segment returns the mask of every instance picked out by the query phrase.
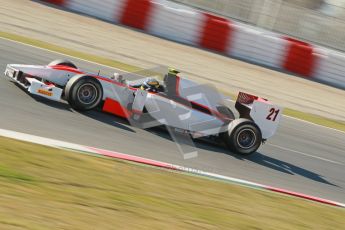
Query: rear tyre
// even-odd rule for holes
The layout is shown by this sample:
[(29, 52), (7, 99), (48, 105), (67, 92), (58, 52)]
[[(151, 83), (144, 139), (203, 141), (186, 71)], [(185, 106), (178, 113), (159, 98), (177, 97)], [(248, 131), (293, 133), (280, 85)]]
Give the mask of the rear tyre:
[(91, 110), (95, 108), (99, 105), (102, 100), (103, 96), (103, 92), (102, 87), (99, 81), (95, 78), (85, 75), (81, 74), (73, 77), (68, 81), (65, 87), (65, 98), (68, 102), (72, 108), (80, 111), (84, 111)]
[(262, 142), (262, 136), (261, 132), (259, 128), (253, 121), (246, 119), (237, 119), (230, 123), (228, 127), (228, 131), (223, 134), (223, 139), (227, 147), (233, 152), (242, 155), (249, 155), (257, 151), (260, 146)]
[(72, 62), (68, 60), (60, 59), (56, 60), (55, 60), (49, 63), (48, 66), (57, 66), (55, 65), (61, 66), (65, 66), (77, 69), (77, 66)]

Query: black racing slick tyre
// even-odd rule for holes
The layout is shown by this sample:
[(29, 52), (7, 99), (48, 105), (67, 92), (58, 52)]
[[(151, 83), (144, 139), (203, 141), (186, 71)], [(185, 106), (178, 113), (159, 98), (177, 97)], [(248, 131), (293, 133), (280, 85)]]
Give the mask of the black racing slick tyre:
[(77, 66), (72, 62), (68, 60), (60, 59), (56, 60), (55, 60), (49, 63), (48, 66), (57, 66), (55, 65), (61, 66), (65, 66), (77, 69)]
[(246, 119), (240, 118), (242, 119), (237, 119), (233, 121), (229, 124), (227, 132), (223, 133), (223, 139), (225, 143), (229, 150), (235, 153), (242, 155), (249, 155), (256, 152), (260, 146), (262, 142), (262, 136), (261, 132), (259, 128), (253, 121)]
[(94, 109), (99, 105), (102, 100), (103, 96), (103, 92), (102, 87), (99, 81), (95, 78), (87, 75), (79, 74), (71, 78), (67, 83), (65, 87), (65, 98), (73, 109), (81, 111), (85, 111)]

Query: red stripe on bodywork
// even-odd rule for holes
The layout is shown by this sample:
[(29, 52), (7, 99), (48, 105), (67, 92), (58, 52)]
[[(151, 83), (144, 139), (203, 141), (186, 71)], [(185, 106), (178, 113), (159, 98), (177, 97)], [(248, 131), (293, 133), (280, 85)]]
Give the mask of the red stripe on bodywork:
[(78, 69), (73, 68), (71, 67), (60, 65), (56, 65), (52, 66), (48, 66), (51, 68), (55, 70), (59, 70), (66, 71), (78, 74), (84, 74), (84, 72), (83, 72)]
[(179, 89), (180, 81), (180, 77), (178, 76), (176, 76), (176, 85), (175, 90), (176, 96), (180, 97)]
[[(96, 75), (89, 75), (103, 81), (109, 82), (109, 83), (124, 87), (126, 87), (128, 86), (124, 84), (108, 78)], [(131, 89), (131, 87), (127, 87), (130, 89)]]
[(131, 113), (127, 108), (123, 107), (119, 102), (113, 99), (107, 98), (104, 103), (103, 109), (101, 109), (105, 112), (113, 114), (118, 116), (124, 118), (128, 119), (130, 117)]
[[(66, 71), (77, 74), (87, 74), (85, 75), (90, 76), (100, 80), (105, 81), (110, 83), (115, 84), (119, 86), (126, 87), (126, 85), (122, 83), (118, 82), (108, 78), (104, 77), (98, 75), (90, 74), (83, 72), (78, 69), (76, 69), (71, 67), (59, 65), (54, 65), (56, 66), (48, 66), (51, 68), (57, 70)], [(133, 88), (129, 87), (127, 87), (131, 89)]]
[(248, 94), (243, 92), (239, 92), (238, 97), (237, 95), (237, 99), (236, 101), (242, 104), (246, 104), (247, 105), (252, 104), (256, 99), (257, 101), (258, 97), (254, 95)]
[(67, 1), (63, 0), (43, 0), (46, 2), (57, 5), (61, 6), (65, 5), (65, 2)]
[[(176, 76), (176, 89), (175, 87), (176, 93), (175, 91), (176, 96), (185, 101), (191, 104), (191, 109), (197, 110), (197, 111), (208, 114), (209, 115), (213, 115), (217, 117), (219, 119), (223, 121), (228, 121), (229, 119), (229, 118), (222, 114), (217, 111), (214, 110), (202, 104), (193, 101), (187, 100), (189, 99), (183, 98), (180, 94), (179, 89), (180, 81), (180, 77), (178, 76)], [(202, 109), (198, 109), (195, 107), (200, 107), (206, 111), (200, 110)], [(185, 106), (188, 106), (184, 104), (182, 104)], [(208, 113), (204, 112), (207, 111), (208, 111)]]
[[(223, 121), (229, 121), (228, 117), (225, 116), (217, 111), (213, 110), (210, 108), (206, 106), (193, 101), (190, 101), (184, 98), (179, 95), (179, 87), (180, 79), (177, 75), (176, 78), (176, 95), (183, 100), (191, 104), (193, 106), (189, 106), (186, 104), (180, 103), (176, 100), (175, 102), (185, 106), (190, 107), (195, 110), (205, 113), (209, 115), (213, 115), (217, 117), (219, 119)], [(122, 87), (127, 87), (133, 91), (137, 90), (137, 89), (118, 82), (111, 79), (96, 75), (88, 74), (86, 75), (93, 77), (94, 77), (100, 80), (108, 82), (112, 84), (115, 84)], [(104, 111), (107, 112), (120, 116), (121, 117), (128, 118), (128, 115), (125, 115), (125, 113), (119, 112), (119, 115), (117, 113), (114, 108), (118, 108), (118, 105), (115, 105), (115, 103), (109, 101), (108, 104), (105, 109), (103, 108)], [(85, 73), (77, 69), (70, 67), (58, 65), (54, 65), (56, 66), (48, 66), (51, 68), (57, 70), (66, 71), (78, 74), (83, 74)], [(158, 94), (149, 92), (149, 93), (158, 95), (168, 99), (173, 100), (161, 94)], [(207, 111), (209, 112), (207, 113), (200, 109), (194, 108), (196, 107), (200, 107)]]

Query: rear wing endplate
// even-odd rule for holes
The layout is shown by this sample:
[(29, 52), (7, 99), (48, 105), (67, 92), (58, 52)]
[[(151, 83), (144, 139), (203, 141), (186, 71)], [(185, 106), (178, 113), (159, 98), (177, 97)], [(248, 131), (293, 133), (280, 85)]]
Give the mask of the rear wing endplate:
[(282, 107), (273, 104), (266, 99), (261, 98), (256, 96), (241, 92), (240, 92), (236, 101), (236, 105), (235, 106), (239, 113), (241, 118), (245, 118), (249, 119), (253, 121), (257, 124), (261, 131), (263, 139), (268, 139), (274, 135), (278, 127), (282, 114)]

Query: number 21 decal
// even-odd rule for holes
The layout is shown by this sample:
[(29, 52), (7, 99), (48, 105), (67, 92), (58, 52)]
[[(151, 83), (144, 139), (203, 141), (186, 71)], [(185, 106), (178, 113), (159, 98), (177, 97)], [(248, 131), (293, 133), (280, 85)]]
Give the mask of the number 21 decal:
[(276, 119), (280, 111), (279, 109), (276, 110), (275, 108), (271, 108), (267, 117), (266, 118), (266, 119), (274, 122)]

